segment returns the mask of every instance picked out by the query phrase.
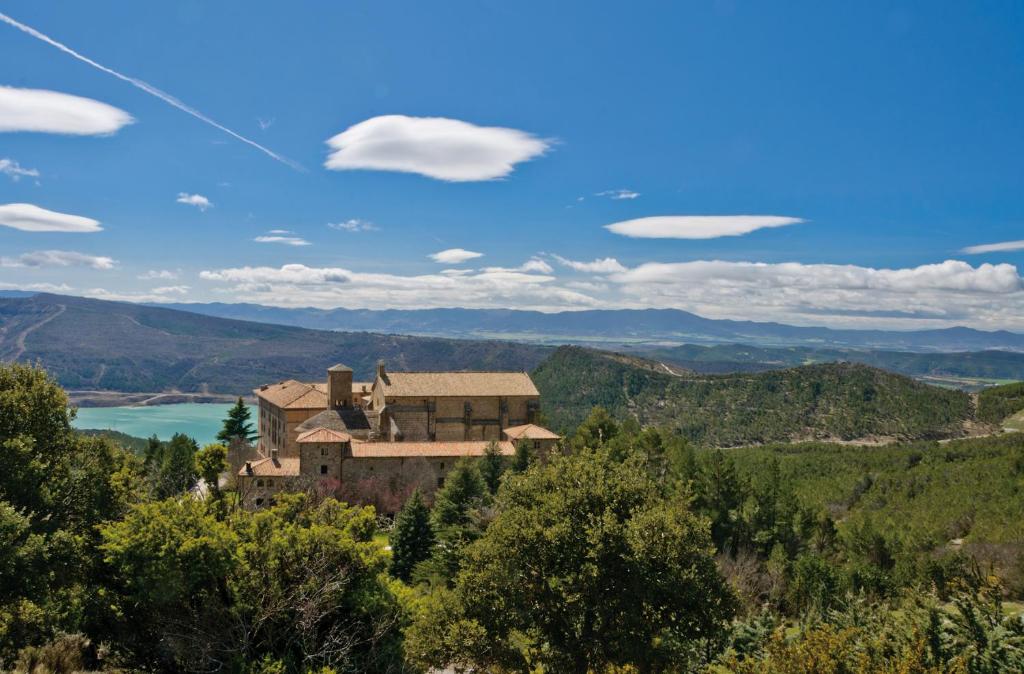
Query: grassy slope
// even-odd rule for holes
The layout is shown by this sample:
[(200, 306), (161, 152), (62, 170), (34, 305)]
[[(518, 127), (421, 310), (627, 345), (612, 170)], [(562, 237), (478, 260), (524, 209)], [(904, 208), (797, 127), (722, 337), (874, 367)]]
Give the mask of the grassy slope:
[(948, 437), (958, 435), (971, 410), (967, 394), (924, 385), (907, 378), (862, 365), (825, 364), (752, 374), (672, 376), (660, 364), (573, 347), (561, 347), (532, 373), (552, 425), (563, 430), (574, 427), (598, 404), (619, 417), (632, 416), (643, 424), (668, 426), (702, 445), (728, 446), (812, 438), (857, 439), (875, 435), (911, 439)]
[(327, 366), (341, 361), (354, 369), (357, 378), (368, 378), (378, 357), (386, 359), (391, 369), (491, 369), (508, 370), (531, 369), (551, 351), (544, 347), (488, 341), (479, 342), (363, 333), (328, 332), (215, 318), (175, 310), (43, 294), (27, 299), (0, 299), (0, 360), (17, 354), (19, 335), (48, 316), (56, 316), (28, 334), (20, 361), (40, 361), (68, 389), (103, 389), (129, 392), (169, 390), (245, 393), (260, 384), (286, 378), (321, 379)]

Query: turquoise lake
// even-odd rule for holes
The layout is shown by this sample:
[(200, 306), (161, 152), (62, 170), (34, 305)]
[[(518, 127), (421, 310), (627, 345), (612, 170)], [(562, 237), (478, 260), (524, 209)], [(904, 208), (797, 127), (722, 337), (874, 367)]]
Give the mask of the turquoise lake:
[[(167, 440), (175, 433), (183, 433), (195, 439), (201, 445), (213, 443), (232, 404), (181, 403), (177, 404), (136, 407), (113, 407), (79, 408), (74, 424), (76, 428), (89, 429), (114, 430), (138, 437), (149, 437), (155, 434), (162, 440)], [(250, 407), (254, 427), (257, 413)]]

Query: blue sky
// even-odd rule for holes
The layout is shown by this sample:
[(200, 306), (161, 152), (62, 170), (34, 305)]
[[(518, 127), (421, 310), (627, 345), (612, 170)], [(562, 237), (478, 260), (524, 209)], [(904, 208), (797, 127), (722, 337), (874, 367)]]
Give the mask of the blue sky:
[(1017, 3), (492, 2), (170, 3), (0, 1), (0, 12), (122, 75), (144, 80), (283, 161), (9, 24), (0, 23), (0, 212), (0, 288), (28, 287), (117, 299), (156, 301), (251, 301), (289, 306), (495, 306), (549, 310), (610, 307), (678, 307), (710, 316), (841, 326), (908, 328), (959, 324), (1024, 330), (1024, 168), (1024, 5)]

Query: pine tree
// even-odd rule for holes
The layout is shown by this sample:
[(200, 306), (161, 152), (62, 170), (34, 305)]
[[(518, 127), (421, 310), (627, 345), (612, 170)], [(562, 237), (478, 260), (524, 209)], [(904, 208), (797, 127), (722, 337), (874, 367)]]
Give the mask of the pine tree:
[(436, 493), (431, 518), (431, 523), (436, 536), (436, 542), (430, 560), (424, 564), (425, 579), (432, 583), (439, 580), (450, 585), (456, 576), (462, 560), (462, 550), (481, 535), (483, 528), (479, 519), (480, 509), (488, 495), (486, 486), (481, 478), (475, 461), (465, 458), (458, 462), (446, 478), (443, 488)]
[(240, 396), (237, 402), (229, 411), (223, 422), (223, 427), (216, 439), (222, 443), (227, 444), (237, 437), (251, 443), (258, 437), (250, 421), (251, 412)]
[(454, 526), (459, 527), (470, 523), (472, 510), (480, 505), (485, 492), (485, 486), (473, 461), (465, 458), (457, 463), (446, 478), (444, 485), (436, 494), (433, 511), (433, 522), (437, 529)]
[(420, 562), (430, 557), (435, 541), (434, 533), (430, 521), (430, 513), (419, 490), (415, 489), (397, 516), (390, 540), (392, 551), (390, 570), (391, 575), (406, 582), (410, 579), (414, 567)]
[(500, 479), (505, 467), (503, 458), (497, 443), (492, 441), (487, 447), (479, 465), (479, 472), (488, 490), (492, 494), (496, 494), (497, 490), (500, 485)]
[(152, 465), (147, 467), (149, 478), (154, 487), (156, 498), (165, 498), (179, 495), (188, 491), (195, 485), (198, 477), (196, 462), (196, 455), (199, 450), (197, 443), (190, 437), (176, 432), (168, 443), (162, 443), (159, 453)]

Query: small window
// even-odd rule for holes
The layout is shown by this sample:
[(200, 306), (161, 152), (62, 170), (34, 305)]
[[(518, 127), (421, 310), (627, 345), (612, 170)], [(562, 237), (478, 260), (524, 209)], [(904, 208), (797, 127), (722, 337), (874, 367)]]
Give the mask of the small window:
[(320, 468), (320, 473), (325, 476), (328, 472), (328, 466), (326, 465), (321, 465)]
[(257, 479), (256, 482), (256, 486), (259, 487), (263, 487), (264, 485), (264, 480), (261, 479)]
[(444, 462), (440, 462), (440, 470), (443, 471), (444, 471), (445, 467), (445, 463)]
[(437, 477), (437, 486), (438, 488), (442, 488), (446, 479), (442, 476)]
[(273, 486), (273, 480), (271, 479), (267, 479), (266, 481), (266, 485), (268, 488)]
[(536, 440), (533, 443), (533, 448), (536, 449), (540, 449), (541, 444), (540, 441)]
[(328, 456), (328, 450), (325, 446), (324, 448), (321, 448), (320, 452), (322, 457), (324, 457)]
[(258, 508), (262, 506), (264, 502), (264, 498), (258, 498), (255, 500), (255, 504)]

